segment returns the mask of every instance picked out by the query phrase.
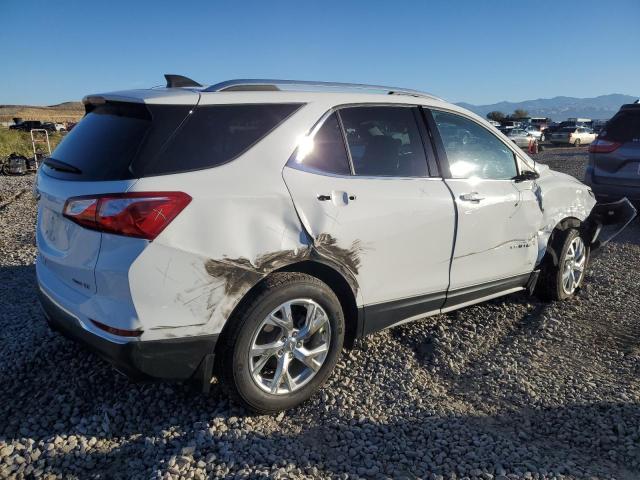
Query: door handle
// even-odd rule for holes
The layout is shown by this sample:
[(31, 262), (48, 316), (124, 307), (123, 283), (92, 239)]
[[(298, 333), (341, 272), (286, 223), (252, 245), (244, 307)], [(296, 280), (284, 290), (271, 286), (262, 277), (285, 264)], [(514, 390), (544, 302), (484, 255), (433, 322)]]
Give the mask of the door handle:
[(472, 202), (474, 203), (478, 203), (482, 200), (484, 200), (484, 197), (479, 196), (478, 192), (470, 192), (472, 193), (461, 194), (459, 198), (464, 201)]
[[(328, 201), (332, 199), (332, 195), (320, 194), (316, 196), (319, 201)], [(352, 201), (356, 200), (356, 195), (348, 195), (344, 192), (340, 192), (342, 197), (343, 196)]]

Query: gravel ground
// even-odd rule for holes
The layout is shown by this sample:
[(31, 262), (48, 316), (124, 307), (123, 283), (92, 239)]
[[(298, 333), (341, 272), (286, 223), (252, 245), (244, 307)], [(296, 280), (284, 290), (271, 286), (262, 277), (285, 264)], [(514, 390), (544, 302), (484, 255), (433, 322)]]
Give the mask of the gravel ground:
[[(577, 298), (565, 303), (542, 303), (521, 293), (400, 327), (371, 336), (360, 349), (345, 353), (326, 387), (304, 406), (275, 416), (251, 416), (227, 401), (216, 386), (208, 397), (186, 384), (132, 384), (91, 353), (47, 330), (35, 297), (33, 224), (35, 205), (29, 191), (33, 177), (0, 179), (0, 478), (165, 478), (248, 477), (311, 478), (547, 479), (640, 479), (640, 287), (640, 222), (636, 222), (591, 265), (585, 287)], [(536, 156), (540, 161), (581, 178), (587, 153), (582, 149), (548, 149)], [(2, 207), (2, 203), (24, 188), (28, 192)]]

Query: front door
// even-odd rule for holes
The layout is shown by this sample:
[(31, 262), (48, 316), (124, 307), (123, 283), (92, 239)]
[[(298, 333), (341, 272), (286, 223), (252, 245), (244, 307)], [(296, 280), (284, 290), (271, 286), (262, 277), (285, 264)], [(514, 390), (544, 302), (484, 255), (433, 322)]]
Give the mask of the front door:
[(512, 150), (487, 128), (466, 117), (448, 112), (432, 111), (433, 119), (439, 134), (450, 171), (450, 178), (445, 179), (455, 199), (458, 213), (457, 235), (451, 268), (451, 276), (447, 306), (457, 305), (524, 285), (534, 268), (537, 257), (537, 230), (542, 214), (536, 198), (533, 181), (517, 183), (514, 179), (519, 171), (516, 156)]

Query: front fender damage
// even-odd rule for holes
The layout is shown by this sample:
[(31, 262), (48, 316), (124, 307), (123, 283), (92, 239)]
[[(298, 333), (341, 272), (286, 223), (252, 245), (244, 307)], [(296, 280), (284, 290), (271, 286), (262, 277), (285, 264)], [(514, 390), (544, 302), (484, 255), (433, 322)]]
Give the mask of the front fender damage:
[(591, 255), (599, 253), (602, 247), (608, 243), (614, 238), (636, 217), (637, 213), (636, 209), (626, 197), (616, 202), (606, 203), (597, 203), (593, 208), (583, 225), (584, 236), (590, 241)]

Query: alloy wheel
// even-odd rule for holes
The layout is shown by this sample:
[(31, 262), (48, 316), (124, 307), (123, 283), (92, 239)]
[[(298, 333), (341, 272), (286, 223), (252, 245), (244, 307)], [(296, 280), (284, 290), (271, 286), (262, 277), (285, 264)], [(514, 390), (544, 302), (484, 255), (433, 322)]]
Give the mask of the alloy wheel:
[(569, 295), (573, 294), (580, 284), (584, 274), (586, 263), (586, 247), (581, 237), (575, 237), (571, 242), (567, 250), (564, 260), (562, 274), (562, 287), (565, 293)]
[(294, 299), (281, 304), (268, 315), (260, 324), (253, 336), (249, 353), (249, 366), (251, 375), (254, 381), (262, 390), (275, 395), (289, 394), (298, 390), (310, 381), (320, 370), (328, 354), (331, 340), (331, 328), (328, 315), (320, 305), (311, 299)]

